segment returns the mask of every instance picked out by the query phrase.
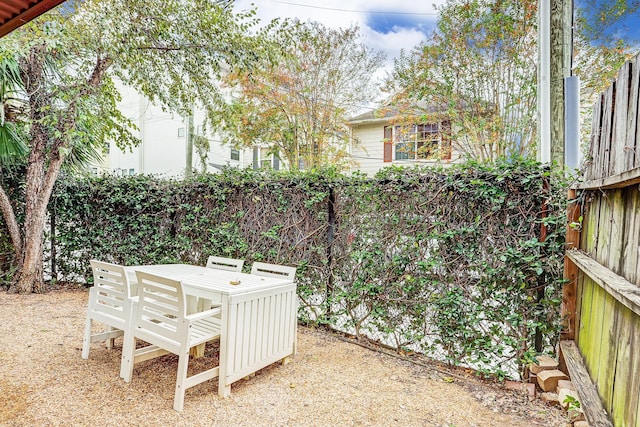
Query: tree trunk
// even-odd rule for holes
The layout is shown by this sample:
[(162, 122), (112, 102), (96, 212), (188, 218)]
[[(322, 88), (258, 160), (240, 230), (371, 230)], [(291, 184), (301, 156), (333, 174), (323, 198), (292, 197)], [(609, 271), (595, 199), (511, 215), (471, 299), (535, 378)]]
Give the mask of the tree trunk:
[(43, 248), (44, 216), (41, 220), (33, 220), (29, 223), (25, 223), (25, 228), (29, 233), (25, 235), (23, 253), (23, 258), (21, 268), (18, 274), (9, 290), (10, 293), (29, 293), (33, 292), (40, 293), (44, 291), (43, 274)]
[(22, 240), (20, 232), (20, 228), (13, 209), (10, 199), (4, 189), (0, 185), (0, 210), (2, 211), (6, 226), (10, 236), (14, 250), (13, 263), (18, 262), (22, 257)]
[[(43, 275), (43, 252), (44, 232), (47, 207), (63, 161), (63, 156), (56, 154), (51, 160), (45, 175), (42, 169), (43, 163), (35, 162), (29, 164), (27, 174), (26, 197), (26, 207), (24, 228), (25, 232), (23, 241), (22, 258), (19, 272), (8, 292), (21, 293), (42, 292), (44, 288)], [(38, 150), (33, 149), (31, 155), (36, 158)]]
[(44, 155), (37, 144), (30, 154), (29, 165), (27, 170), (25, 194), (25, 218), (23, 227), (24, 233), (22, 244), (22, 256), (19, 260), (19, 270), (9, 290), (12, 293), (20, 293), (43, 292), (43, 271), (42, 258), (44, 225), (48, 197), (46, 197), (43, 179), (44, 175)]

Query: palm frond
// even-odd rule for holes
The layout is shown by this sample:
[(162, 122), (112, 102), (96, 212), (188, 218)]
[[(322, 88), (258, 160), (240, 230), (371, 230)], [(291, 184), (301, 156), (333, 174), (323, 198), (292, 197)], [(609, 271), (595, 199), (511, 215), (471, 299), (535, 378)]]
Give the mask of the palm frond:
[(6, 101), (7, 95), (20, 87), (22, 83), (21, 81), (19, 64), (15, 57), (9, 52), (5, 50), (0, 50), (0, 102)]
[(24, 160), (29, 150), (23, 138), (17, 128), (16, 125), (10, 122), (6, 122), (0, 126), (0, 164), (3, 166), (9, 166), (17, 164)]

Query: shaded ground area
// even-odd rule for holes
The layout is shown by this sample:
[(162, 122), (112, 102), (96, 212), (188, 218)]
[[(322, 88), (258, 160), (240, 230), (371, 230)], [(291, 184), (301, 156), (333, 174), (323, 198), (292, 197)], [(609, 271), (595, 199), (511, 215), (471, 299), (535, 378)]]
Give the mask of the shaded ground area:
[[(10, 295), (0, 291), (0, 396), (0, 425), (5, 426), (315, 426), (522, 426), (565, 426), (566, 422), (561, 411), (538, 401), (530, 402), (527, 397), (474, 379), (447, 374), (434, 368), (417, 365), (355, 345), (325, 332), (299, 327), (297, 356), (287, 365), (274, 364), (260, 371), (254, 377), (233, 383), (231, 397), (223, 400), (217, 396), (217, 381), (213, 380), (187, 390), (184, 411), (179, 413), (172, 409), (177, 359), (171, 355), (136, 365), (132, 382), (126, 385), (119, 377), (121, 339), (116, 340), (116, 348), (109, 350), (99, 343), (92, 345), (89, 361), (80, 358), (88, 292), (84, 290), (60, 290), (41, 295)], [(215, 346), (209, 346), (205, 357), (193, 365), (216, 362)]]

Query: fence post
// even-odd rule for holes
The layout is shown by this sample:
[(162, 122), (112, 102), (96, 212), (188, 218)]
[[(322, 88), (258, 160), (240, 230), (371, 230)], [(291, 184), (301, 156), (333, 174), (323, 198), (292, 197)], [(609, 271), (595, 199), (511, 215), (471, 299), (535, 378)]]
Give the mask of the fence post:
[[(577, 266), (565, 255), (564, 266), (564, 278), (567, 282), (564, 284), (562, 292), (561, 317), (563, 321), (563, 326), (560, 336), (561, 340), (575, 340), (576, 328), (577, 282), (578, 270)], [(580, 206), (576, 199), (577, 194), (576, 189), (570, 189), (567, 196), (569, 203), (567, 209), (567, 221), (565, 243), (565, 249), (579, 249), (580, 243)]]
[(56, 207), (55, 200), (55, 196), (53, 199), (52, 208), (50, 211), (50, 230), (51, 238), (50, 236), (51, 244), (51, 273), (52, 281), (56, 282), (57, 278), (56, 257), (56, 250), (55, 227)]
[(328, 271), (328, 275), (325, 299), (326, 303), (325, 320), (329, 320), (331, 313), (331, 302), (333, 291), (333, 286), (334, 282), (333, 275), (334, 268), (333, 265), (333, 247), (336, 221), (335, 216), (335, 196), (333, 186), (329, 185), (329, 193), (327, 206), (328, 214), (327, 246), (326, 250)]

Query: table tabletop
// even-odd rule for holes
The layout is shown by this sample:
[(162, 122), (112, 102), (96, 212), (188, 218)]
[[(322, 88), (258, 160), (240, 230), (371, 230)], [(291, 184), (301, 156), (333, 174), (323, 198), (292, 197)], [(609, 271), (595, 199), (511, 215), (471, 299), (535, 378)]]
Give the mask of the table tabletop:
[(186, 264), (159, 264), (157, 265), (148, 265), (128, 266), (126, 269), (131, 278), (135, 278), (135, 271), (145, 272), (176, 280), (180, 280), (185, 288), (185, 292), (194, 293), (213, 291), (225, 295), (236, 295), (290, 284), (294, 281), (290, 279), (265, 277), (252, 274), (236, 272)]

